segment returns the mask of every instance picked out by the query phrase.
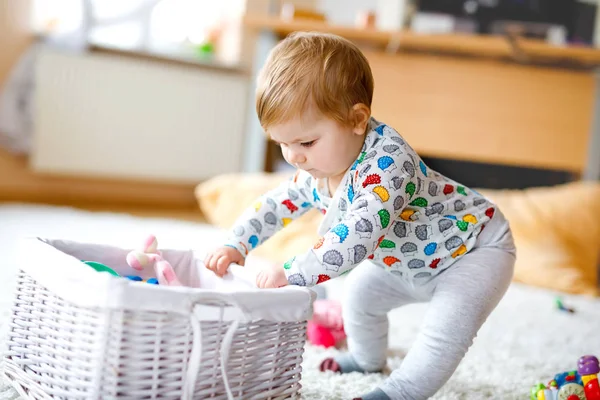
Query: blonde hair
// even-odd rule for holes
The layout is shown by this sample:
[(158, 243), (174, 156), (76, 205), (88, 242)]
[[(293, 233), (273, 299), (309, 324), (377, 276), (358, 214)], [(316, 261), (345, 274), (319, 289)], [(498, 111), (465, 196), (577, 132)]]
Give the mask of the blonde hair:
[(373, 77), (368, 61), (356, 45), (345, 39), (335, 35), (318, 33), (297, 32), (282, 40), (271, 52), (258, 78), (256, 96), (256, 109), (260, 123), (265, 129), (269, 126), (286, 121), (299, 115), (312, 105), (324, 115), (348, 126), (352, 106), (363, 102), (370, 110), (374, 87)]

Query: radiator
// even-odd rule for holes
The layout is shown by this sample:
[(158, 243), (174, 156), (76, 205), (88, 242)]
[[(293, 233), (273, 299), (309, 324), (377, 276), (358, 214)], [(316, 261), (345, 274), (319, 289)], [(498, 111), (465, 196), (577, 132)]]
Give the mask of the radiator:
[(242, 151), (248, 95), (248, 78), (240, 72), (236, 72), (126, 57), (103, 53), (71, 53), (49, 48), (42, 51), (37, 64), (35, 101), (36, 105), (34, 136), (30, 167), (37, 172), (48, 174), (172, 182), (196, 182), (218, 174), (241, 171), (242, 165)]

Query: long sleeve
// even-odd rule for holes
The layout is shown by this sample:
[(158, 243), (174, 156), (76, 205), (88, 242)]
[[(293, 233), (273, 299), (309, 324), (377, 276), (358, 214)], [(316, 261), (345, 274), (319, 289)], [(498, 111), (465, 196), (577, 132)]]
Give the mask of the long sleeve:
[(381, 150), (373, 150), (362, 154), (358, 161), (349, 172), (348, 183), (344, 189), (348, 191), (345, 195), (350, 204), (347, 211), (340, 221), (336, 224), (308, 251), (289, 260), (284, 266), (286, 275), (290, 284), (305, 286), (315, 285), (348, 272), (366, 258), (372, 256), (376, 249), (390, 247), (395, 244), (385, 238), (396, 218), (403, 218), (401, 214), (408, 202), (415, 207), (427, 207), (426, 200), (415, 195), (415, 169), (414, 160), (401, 152), (392, 155), (386, 152), (397, 148), (384, 145)]
[(278, 231), (289, 224), (293, 220), (300, 217), (316, 205), (319, 199), (318, 195), (312, 192), (312, 176), (302, 171), (297, 171), (288, 181), (284, 182), (276, 188), (266, 193), (257, 199), (253, 205), (244, 211), (234, 224), (227, 239), (226, 245), (235, 248), (244, 256), (271, 237)]

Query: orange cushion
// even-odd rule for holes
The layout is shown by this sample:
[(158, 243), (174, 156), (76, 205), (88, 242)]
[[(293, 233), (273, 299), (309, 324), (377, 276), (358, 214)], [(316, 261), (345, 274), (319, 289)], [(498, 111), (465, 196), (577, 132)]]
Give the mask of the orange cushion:
[[(510, 222), (517, 248), (517, 259), (514, 280), (525, 284), (576, 294), (598, 295), (598, 268), (600, 256), (600, 183), (576, 182), (553, 187), (518, 190), (478, 190), (497, 204)], [(201, 209), (209, 222), (223, 228), (229, 228), (243, 211), (252, 204), (257, 197), (287, 179), (288, 175), (274, 174), (234, 174), (219, 176), (199, 185), (195, 192)], [(257, 256), (281, 262), (300, 252), (304, 252), (318, 240), (317, 229), (322, 217), (317, 211), (311, 211), (282, 230), (254, 252)]]
[(490, 191), (484, 190), (480, 191), (496, 203), (510, 222), (517, 249), (517, 259), (514, 280), (526, 284), (575, 294), (598, 295), (598, 272), (600, 257), (600, 184), (595, 182), (575, 182), (568, 184), (545, 188), (533, 188), (522, 190)]

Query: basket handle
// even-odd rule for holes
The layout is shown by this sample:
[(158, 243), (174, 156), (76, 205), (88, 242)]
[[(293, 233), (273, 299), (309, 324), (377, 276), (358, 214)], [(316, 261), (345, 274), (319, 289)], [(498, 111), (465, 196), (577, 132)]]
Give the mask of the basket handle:
[(220, 351), (221, 361), (221, 365), (222, 377), (228, 398), (228, 400), (234, 400), (229, 383), (227, 374), (226, 369), (230, 354), (233, 337), (239, 325), (239, 319), (233, 320), (224, 337), (222, 342)]
[[(196, 382), (202, 362), (202, 341), (201, 322), (197, 317), (200, 305), (196, 303), (190, 317), (193, 335), (193, 341), (192, 350), (187, 368), (185, 381), (183, 387), (182, 400), (192, 400), (194, 393)], [(229, 384), (226, 368), (229, 358), (233, 337), (240, 323), (240, 319), (234, 319), (228, 329), (222, 341), (220, 351), (222, 377), (228, 400), (235, 400)]]

